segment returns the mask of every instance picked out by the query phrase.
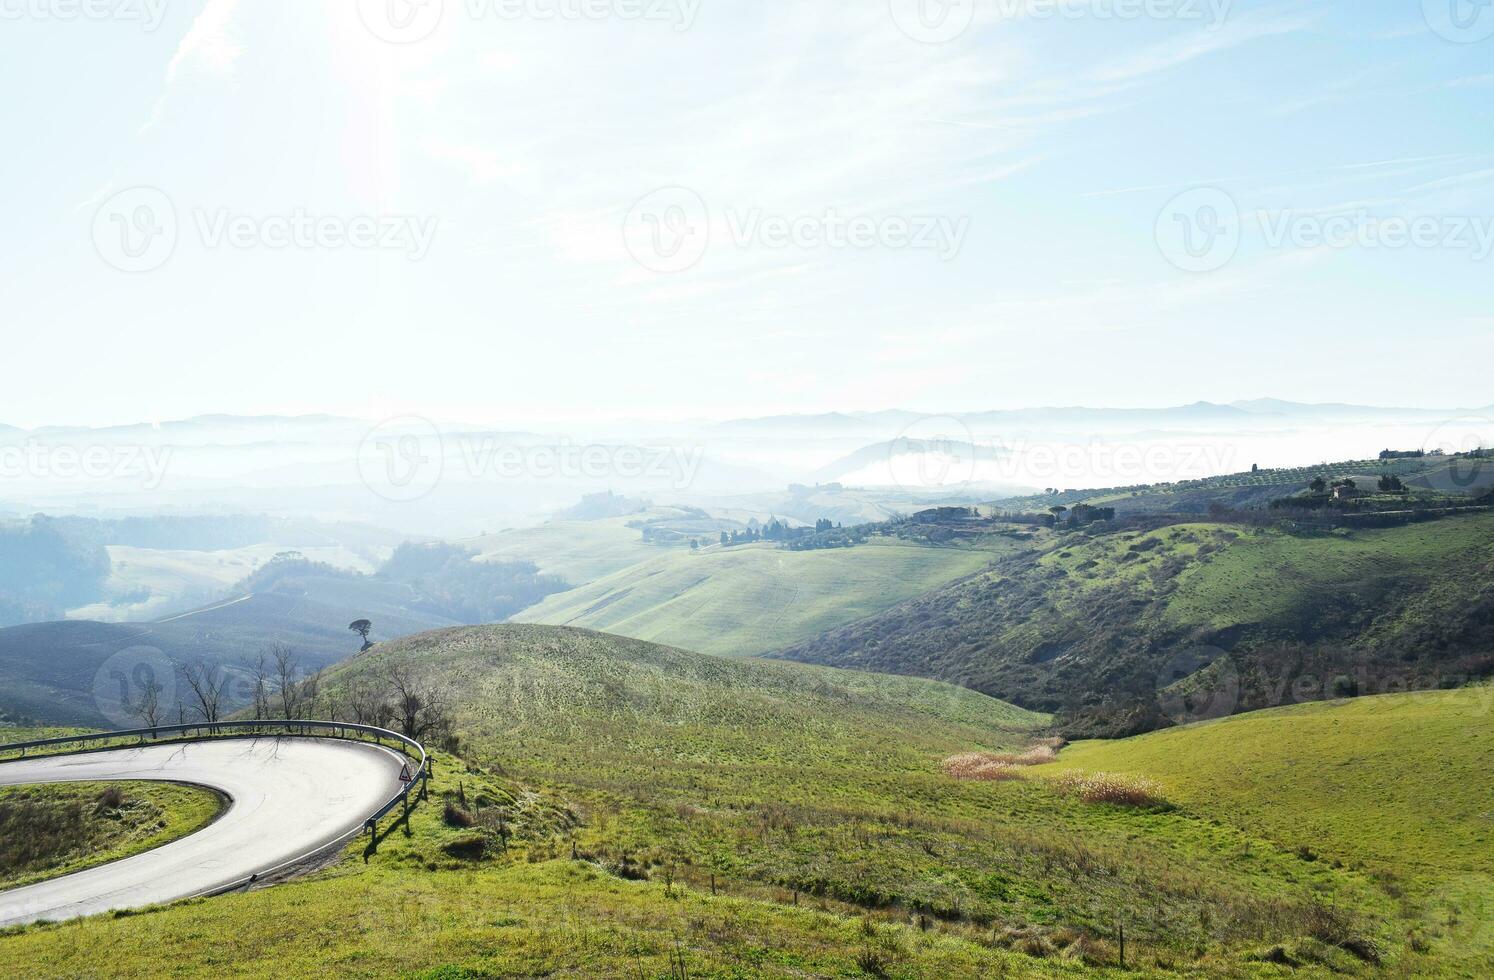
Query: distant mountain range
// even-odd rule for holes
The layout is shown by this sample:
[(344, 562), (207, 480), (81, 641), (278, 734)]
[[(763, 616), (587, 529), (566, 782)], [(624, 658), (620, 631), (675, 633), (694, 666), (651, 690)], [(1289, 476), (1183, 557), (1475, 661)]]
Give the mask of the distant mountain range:
[[(1060, 423), (1100, 419), (1122, 420), (1133, 422), (1182, 418), (1224, 420), (1263, 416), (1279, 416), (1302, 419), (1385, 418), (1430, 418), (1494, 412), (1494, 405), (1471, 408), (1421, 408), (1330, 403), (1306, 403), (1265, 397), (1224, 403), (1201, 401), (1184, 405), (1143, 408), (1110, 408), (1098, 406), (1046, 406), (955, 412), (922, 412), (903, 409), (777, 415), (697, 422), (693, 427), (709, 429), (719, 434), (791, 435), (808, 429), (851, 436), (934, 418), (948, 418), (977, 423), (1046, 421)], [(149, 431), (169, 434), (214, 429), (252, 430), (258, 428), (307, 429), (349, 426), (367, 427), (373, 420), (328, 414), (239, 416), (227, 414), (206, 414), (183, 419), (104, 426), (44, 426), (29, 428), (0, 423), (0, 432), (55, 436), (74, 433), (121, 434)], [(454, 424), (452, 430), (487, 432), (485, 424)], [(636, 422), (632, 427), (647, 431), (654, 423)], [(666, 428), (678, 431), (682, 424), (669, 423)], [(510, 432), (506, 435), (530, 435), (534, 433)]]

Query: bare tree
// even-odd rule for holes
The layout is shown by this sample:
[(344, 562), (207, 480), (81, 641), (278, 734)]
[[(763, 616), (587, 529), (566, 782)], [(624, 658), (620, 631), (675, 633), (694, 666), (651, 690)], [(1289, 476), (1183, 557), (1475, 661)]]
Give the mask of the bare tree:
[(364, 677), (359, 677), (350, 683), (347, 689), (348, 706), (356, 723), (378, 727), (385, 727), (390, 723), (392, 709), (383, 691)]
[(304, 680), (300, 682), (298, 694), (302, 712), (308, 717), (314, 718), (318, 715), (323, 675), (323, 670), (320, 669), (306, 676)]
[(143, 688), (131, 709), (134, 716), (139, 719), (143, 727), (152, 729), (158, 727), (162, 718), (162, 707), (160, 703), (160, 694), (163, 687), (152, 678)]
[(254, 720), (258, 721), (268, 719), (271, 714), (270, 691), (270, 675), (265, 654), (261, 651), (251, 672), (253, 684), (252, 693)]
[(274, 673), (273, 682), (282, 718), (289, 720), (296, 720), (301, 710), (301, 698), (300, 685), (296, 678), (299, 667), (299, 660), (290, 648), (282, 643), (277, 642), (272, 645), (271, 654), (274, 664)]
[(218, 665), (199, 661), (187, 666), (182, 672), (197, 702), (197, 709), (205, 721), (211, 724), (219, 720), (224, 694), (227, 687), (227, 679)]
[(384, 676), (393, 697), (392, 710), (393, 720), (403, 735), (420, 741), (429, 736), (444, 735), (450, 728), (449, 708), (444, 690), (433, 683), (418, 677), (408, 664), (394, 664), (385, 669)]

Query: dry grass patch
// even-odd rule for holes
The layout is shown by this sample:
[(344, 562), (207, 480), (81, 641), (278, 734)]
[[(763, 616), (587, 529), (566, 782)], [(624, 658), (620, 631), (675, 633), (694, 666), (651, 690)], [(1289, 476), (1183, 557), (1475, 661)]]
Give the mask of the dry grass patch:
[(1060, 739), (1044, 739), (1021, 753), (968, 752), (947, 757), (941, 765), (946, 773), (958, 779), (999, 781), (1025, 778), (1017, 768), (1049, 764), (1057, 759), (1057, 750), (1065, 743)]
[(1060, 791), (1074, 795), (1087, 803), (1107, 803), (1116, 805), (1136, 807), (1152, 807), (1166, 805), (1167, 801), (1161, 786), (1156, 782), (1144, 777), (1109, 773), (1088, 773), (1081, 771), (1072, 771), (1062, 774), (1053, 783)]
[(994, 781), (1017, 780), (1025, 778), (1014, 763), (1006, 761), (1012, 757), (980, 752), (958, 754), (945, 759), (942, 764), (943, 770), (949, 775), (957, 779)]

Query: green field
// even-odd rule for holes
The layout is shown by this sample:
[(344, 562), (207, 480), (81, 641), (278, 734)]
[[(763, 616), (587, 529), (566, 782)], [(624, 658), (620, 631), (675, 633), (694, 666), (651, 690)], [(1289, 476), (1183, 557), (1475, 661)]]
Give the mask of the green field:
[(640, 517), (620, 517), (589, 521), (554, 521), (533, 527), (511, 529), (460, 542), (478, 551), (479, 560), (502, 561), (528, 561), (536, 564), (542, 574), (557, 576), (574, 585), (589, 583), (660, 554), (660, 548), (643, 542), (640, 530), (627, 525)]
[(79, 871), (153, 849), (201, 829), (218, 816), (224, 803), (216, 793), (196, 787), (152, 782), (117, 782), (0, 787), (0, 891)]
[[(1412, 590), (1422, 598), (1405, 609), (1406, 617), (1425, 618), (1439, 615), (1439, 599), (1449, 604), (1468, 594), (1468, 585), (1483, 577), (1494, 557), (1494, 518), (1481, 514), (1401, 527), (1301, 537), (1270, 531), (1246, 532), (1206, 563), (1184, 572), (1168, 604), (1167, 615), (1171, 622), (1221, 629), (1233, 626), (1289, 620), (1308, 608), (1344, 601), (1360, 606), (1381, 598), (1405, 599)], [(1392, 634), (1399, 624), (1378, 616), (1368, 629)]]
[(875, 539), (857, 548), (793, 552), (766, 544), (729, 547), (712, 546), (697, 553), (672, 553), (629, 568), (572, 591), (555, 595), (515, 617), (516, 621), (585, 627), (722, 655), (754, 655), (777, 649), (880, 611), (920, 593), (981, 570), (1008, 545), (993, 543), (989, 549), (927, 547), (886, 539)]
[(1483, 687), (1298, 705), (1158, 732), (1124, 741), (1078, 743), (1064, 750), (1058, 763), (1036, 771), (1078, 769), (1147, 775), (1164, 783), (1177, 801), (1326, 862), (1366, 869), (1388, 893), (1404, 897), (1438, 954), (1474, 968), (1494, 969), (1494, 787), (1494, 687)]

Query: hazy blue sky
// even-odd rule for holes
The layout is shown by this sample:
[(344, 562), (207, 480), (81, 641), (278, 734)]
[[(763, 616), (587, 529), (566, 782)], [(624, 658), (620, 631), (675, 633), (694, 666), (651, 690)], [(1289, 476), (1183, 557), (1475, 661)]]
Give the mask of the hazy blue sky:
[(0, 289), (7, 367), (0, 423), (103, 423), (220, 412), (422, 413), (477, 420), (618, 414), (715, 416), (884, 407), (960, 410), (1042, 404), (1149, 405), (1262, 396), (1438, 406), (1489, 404), (1494, 302), (1494, 6), (1463, 0), (1265, 4), (1214, 0), (958, 0), (801, 0), (423, 0), (80, 0), (0, 0), (1, 180)]

